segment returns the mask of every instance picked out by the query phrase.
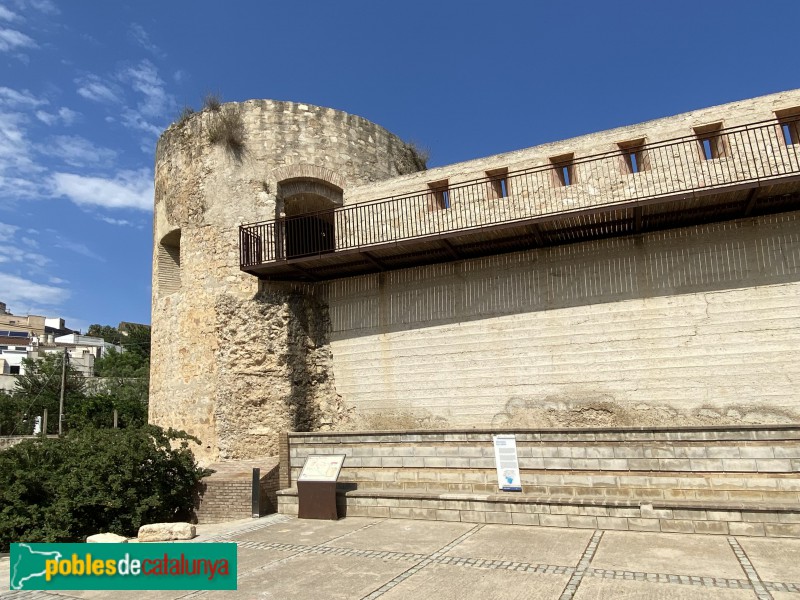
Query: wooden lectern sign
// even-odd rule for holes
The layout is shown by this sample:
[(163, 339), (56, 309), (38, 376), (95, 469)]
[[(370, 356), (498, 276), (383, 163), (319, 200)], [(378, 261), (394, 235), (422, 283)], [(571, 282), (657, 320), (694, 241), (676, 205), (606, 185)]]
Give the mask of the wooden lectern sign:
[(346, 455), (309, 455), (306, 460), (297, 481), (299, 506), (298, 518), (334, 520), (338, 519), (336, 503), (336, 490), (337, 480)]

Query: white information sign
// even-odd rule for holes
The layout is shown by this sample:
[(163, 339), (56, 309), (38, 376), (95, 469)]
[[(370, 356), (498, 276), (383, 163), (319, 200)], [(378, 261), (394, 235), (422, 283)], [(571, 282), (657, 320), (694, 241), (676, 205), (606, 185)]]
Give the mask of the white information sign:
[(516, 446), (515, 435), (497, 435), (493, 437), (499, 489), (506, 491), (522, 491)]
[(346, 455), (308, 455), (298, 479), (300, 481), (323, 481), (334, 482), (337, 480)]

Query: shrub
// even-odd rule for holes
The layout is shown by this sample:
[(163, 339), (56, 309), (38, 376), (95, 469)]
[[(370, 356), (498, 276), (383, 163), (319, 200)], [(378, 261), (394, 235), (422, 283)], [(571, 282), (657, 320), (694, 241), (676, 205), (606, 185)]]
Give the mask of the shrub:
[(208, 109), (214, 112), (218, 112), (221, 107), (221, 99), (219, 95), (214, 93), (207, 93), (203, 100), (203, 108)]
[(193, 108), (189, 106), (184, 106), (179, 115), (177, 122), (179, 126), (185, 124), (188, 120), (195, 112)]
[(199, 468), (188, 445), (189, 440), (198, 441), (182, 432), (166, 431), (154, 426), (114, 430), (85, 428), (58, 439), (27, 440), (0, 453), (0, 551), (8, 551), (10, 542), (77, 542), (94, 533), (112, 532), (128, 536), (134, 535), (141, 524), (188, 519), (191, 515), (198, 483), (209, 471)]
[(229, 107), (225, 110), (222, 110), (214, 114), (211, 119), (208, 128), (208, 138), (211, 143), (215, 144), (219, 144), (236, 153), (240, 152), (243, 148), (244, 144), (244, 123), (239, 110), (234, 107)]

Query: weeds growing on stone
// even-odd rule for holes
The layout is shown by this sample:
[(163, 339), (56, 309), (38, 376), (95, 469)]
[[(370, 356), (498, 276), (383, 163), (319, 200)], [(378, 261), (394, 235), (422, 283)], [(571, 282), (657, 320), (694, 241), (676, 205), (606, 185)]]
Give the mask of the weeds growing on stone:
[(240, 111), (234, 107), (230, 106), (225, 110), (219, 110), (212, 117), (208, 126), (208, 140), (213, 144), (219, 144), (234, 152), (240, 152), (244, 146), (244, 123)]
[(213, 112), (219, 112), (221, 108), (221, 99), (219, 95), (214, 93), (209, 93), (204, 97), (203, 104), (203, 108), (210, 110)]

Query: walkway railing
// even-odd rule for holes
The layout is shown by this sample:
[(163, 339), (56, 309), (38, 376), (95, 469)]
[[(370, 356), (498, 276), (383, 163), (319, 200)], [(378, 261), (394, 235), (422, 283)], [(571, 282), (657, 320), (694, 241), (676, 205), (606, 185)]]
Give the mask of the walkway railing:
[(338, 209), (240, 226), (240, 261), (243, 268), (287, 259), (369, 247), (389, 243), (393, 244), (530, 220), (549, 215), (594, 209), (603, 210), (647, 200), (711, 191), (741, 184), (764, 183), (800, 173), (800, 147), (798, 119), (761, 122), (638, 146), (630, 145), (617, 151), (510, 172), (493, 171), (491, 176), (446, 187), (442, 185), (404, 195), (342, 207)]

